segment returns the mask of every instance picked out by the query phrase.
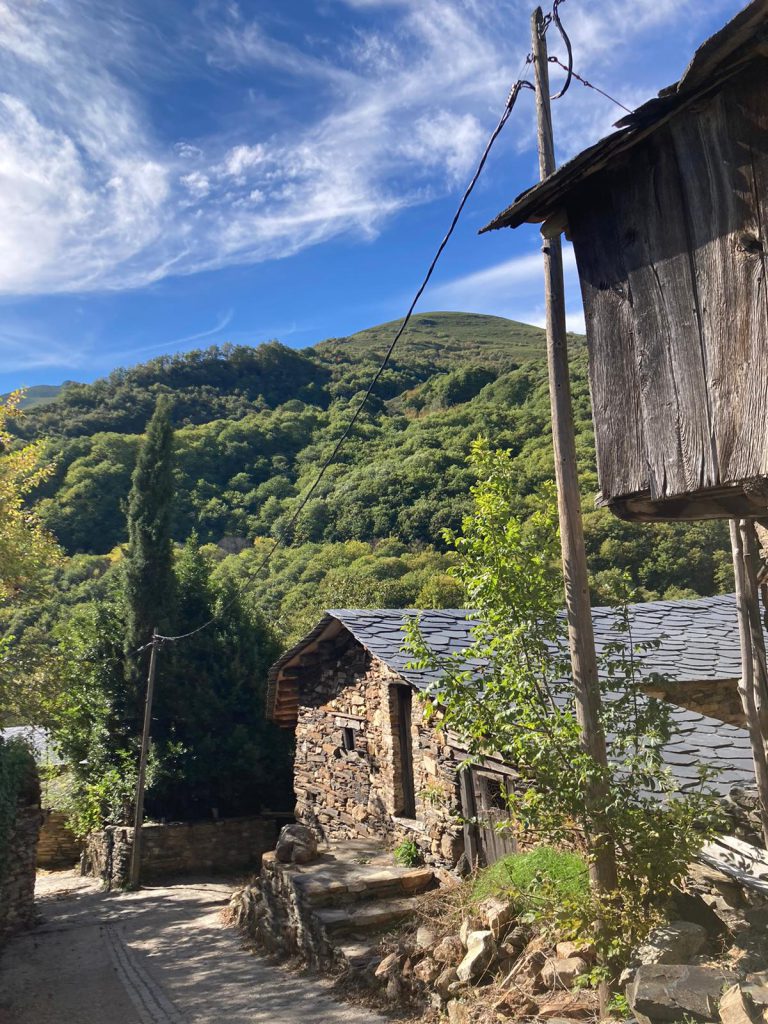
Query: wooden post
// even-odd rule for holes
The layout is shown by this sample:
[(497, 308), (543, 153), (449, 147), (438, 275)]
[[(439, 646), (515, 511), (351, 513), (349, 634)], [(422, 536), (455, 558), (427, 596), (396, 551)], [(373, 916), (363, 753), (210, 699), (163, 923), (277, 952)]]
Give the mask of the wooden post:
[(768, 757), (766, 750), (768, 743), (768, 693), (765, 675), (765, 650), (755, 566), (757, 543), (753, 523), (746, 521), (729, 520), (738, 612), (742, 668), (738, 686), (751, 744), (758, 797), (758, 805), (764, 839), (768, 847)]
[(157, 628), (154, 627), (151, 645), (140, 756), (138, 777), (136, 786), (134, 828), (129, 880), (129, 887), (137, 890), (140, 886), (141, 862), (141, 844), (144, 813), (144, 792), (151, 726), (151, 719), (158, 643), (157, 638)]
[[(565, 304), (561, 240), (559, 235), (543, 241), (545, 281), (547, 349), (554, 452), (567, 617), (576, 709), (583, 747), (599, 766), (607, 766), (606, 742), (600, 721), (600, 697), (578, 480), (565, 318)], [(544, 179), (556, 170), (550, 103), (546, 37), (542, 34), (543, 18), (541, 8), (537, 8), (532, 17), (531, 28), (534, 63), (540, 177)], [(594, 887), (601, 891), (612, 891), (617, 885), (615, 850), (611, 838), (599, 829), (591, 838), (591, 877)], [(593, 781), (586, 796), (590, 806), (598, 809), (605, 803), (605, 786)]]
[(478, 866), (479, 846), (478, 841), (477, 810), (474, 792), (473, 776), (471, 767), (465, 767), (459, 772), (460, 795), (462, 814), (464, 821), (464, 831), (465, 851), (471, 870), (475, 870)]

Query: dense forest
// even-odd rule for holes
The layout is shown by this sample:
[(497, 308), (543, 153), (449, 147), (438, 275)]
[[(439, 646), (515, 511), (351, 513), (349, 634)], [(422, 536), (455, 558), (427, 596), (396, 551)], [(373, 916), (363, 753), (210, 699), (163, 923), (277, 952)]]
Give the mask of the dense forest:
[[(217, 574), (248, 582), (251, 595), (284, 640), (294, 639), (324, 607), (347, 605), (450, 605), (463, 600), (459, 587), (446, 573), (452, 557), (445, 550), (442, 531), (459, 526), (474, 478), (466, 460), (471, 442), (479, 435), (512, 453), (520, 508), (535, 502), (538, 488), (553, 475), (543, 331), (496, 317), (432, 312), (416, 317), (346, 446), (291, 531), (291, 512), (347, 422), (397, 325), (387, 324), (299, 351), (273, 341), (258, 347), (226, 346), (161, 357), (90, 384), (67, 383), (54, 400), (27, 410), (11, 427), (19, 439), (43, 439), (55, 469), (36, 491), (41, 518), (69, 555), (60, 568), (53, 607), (27, 607), (15, 616), (48, 627), (64, 607), (89, 599), (104, 586), (126, 540), (125, 505), (141, 435), (160, 395), (168, 395), (175, 434), (175, 504), (172, 533), (180, 545), (193, 533), (218, 563)], [(713, 593), (730, 587), (730, 559), (723, 523), (647, 526), (623, 523), (595, 505), (596, 480), (583, 340), (573, 337), (573, 377), (587, 537), (595, 600), (605, 600), (619, 569), (628, 569), (641, 598)], [(277, 536), (284, 543), (267, 573), (253, 576), (265, 544)]]

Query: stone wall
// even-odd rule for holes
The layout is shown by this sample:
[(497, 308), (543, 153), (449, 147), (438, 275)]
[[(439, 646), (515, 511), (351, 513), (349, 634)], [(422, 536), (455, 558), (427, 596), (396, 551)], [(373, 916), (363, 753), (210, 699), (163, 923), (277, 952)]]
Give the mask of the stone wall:
[(19, 929), (30, 926), (35, 922), (34, 892), (36, 868), (36, 846), (42, 818), (40, 807), (40, 788), (34, 764), (30, 761), (30, 769), (20, 788), (16, 815), (11, 827), (5, 851), (4, 863), (0, 863), (0, 943), (10, 934)]
[[(223, 873), (249, 868), (259, 869), (262, 854), (275, 847), (280, 824), (276, 818), (245, 817), (239, 818), (166, 824), (146, 824), (142, 836), (142, 881), (151, 881), (167, 877), (201, 872), (210, 873)], [(112, 826), (87, 838), (82, 861), (83, 873), (100, 877), (108, 888), (121, 888), (127, 885), (133, 841), (133, 827)]]
[(66, 868), (75, 865), (79, 860), (83, 844), (67, 827), (67, 817), (63, 812), (44, 808), (42, 825), (39, 835), (37, 849), (37, 866), (46, 869)]
[(746, 722), (736, 680), (719, 680), (717, 681), (669, 684), (664, 687), (655, 687), (647, 689), (648, 694), (708, 717), (741, 727), (745, 727)]
[(297, 820), (313, 828), (324, 841), (337, 841), (353, 837), (373, 837), (394, 845), (406, 838), (416, 841), (427, 863), (453, 867), (463, 851), (463, 830), (461, 825), (457, 770), (458, 755), (433, 724), (425, 724), (423, 703), (413, 696), (410, 731), (416, 810), (415, 818), (404, 819), (397, 690), (405, 685), (401, 677), (353, 641), (314, 669), (314, 682), (305, 681), (302, 685), (297, 727), (294, 778)]

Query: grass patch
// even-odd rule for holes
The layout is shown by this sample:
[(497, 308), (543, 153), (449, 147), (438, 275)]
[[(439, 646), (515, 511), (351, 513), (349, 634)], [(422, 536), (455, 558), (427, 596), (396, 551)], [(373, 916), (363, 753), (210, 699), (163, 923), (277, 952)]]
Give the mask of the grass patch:
[(474, 881), (470, 898), (473, 904), (494, 896), (510, 899), (523, 910), (542, 899), (555, 903), (581, 904), (587, 898), (589, 889), (588, 868), (584, 859), (577, 854), (543, 846), (529, 852), (509, 855), (479, 873)]

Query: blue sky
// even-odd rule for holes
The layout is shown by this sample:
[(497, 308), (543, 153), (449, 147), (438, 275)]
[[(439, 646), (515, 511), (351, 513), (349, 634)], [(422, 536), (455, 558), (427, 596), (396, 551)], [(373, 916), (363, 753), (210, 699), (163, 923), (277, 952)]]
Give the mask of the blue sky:
[[(299, 347), (400, 316), (436, 247), (528, 49), (530, 3), (517, 0), (138, 0), (0, 0), (0, 388), (0, 392), (21, 385), (90, 379), (159, 354), (229, 341), (255, 344), (273, 337)], [(476, 230), (537, 177), (532, 95), (523, 93), (420, 309), (465, 309), (542, 323), (544, 304), (535, 227), (477, 237)], [(560, 12), (573, 41), (576, 70), (632, 108), (679, 76), (696, 46), (743, 6), (728, 0), (566, 0)], [(560, 161), (609, 131), (622, 111), (576, 82), (553, 112)], [(570, 256), (567, 302), (571, 327), (584, 324)]]

